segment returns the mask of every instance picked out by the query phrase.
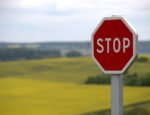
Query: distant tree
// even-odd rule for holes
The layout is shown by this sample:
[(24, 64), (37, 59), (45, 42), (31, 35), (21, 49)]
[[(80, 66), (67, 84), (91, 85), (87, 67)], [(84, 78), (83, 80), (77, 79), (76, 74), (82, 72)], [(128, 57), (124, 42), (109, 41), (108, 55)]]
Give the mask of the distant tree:
[(85, 82), (87, 84), (110, 84), (110, 77), (108, 75), (104, 75), (102, 74), (100, 75), (92, 76), (88, 78), (87, 79)]
[(124, 84), (127, 85), (131, 85), (132, 86), (141, 84), (139, 82), (138, 75), (135, 73), (131, 74), (127, 74), (124, 78)]
[(58, 50), (43, 50), (37, 49), (21, 48), (3, 48), (5, 49), (0, 49), (0, 61), (16, 60), (25, 59), (38, 59), (42, 58), (55, 57), (60, 57), (62, 56), (60, 51)]
[(66, 57), (81, 57), (82, 55), (83, 54), (79, 51), (71, 51), (67, 53), (66, 52)]
[(139, 79), (141, 87), (142, 86), (150, 86), (150, 73), (149, 73), (145, 75), (140, 77)]
[(143, 57), (139, 57), (135, 60), (137, 61), (140, 62), (148, 62), (150, 60), (146, 57), (142, 56)]
[[(126, 74), (123, 81), (125, 85), (134, 86), (150, 86), (150, 73), (149, 73), (145, 75), (139, 75), (136, 73), (132, 73), (134, 74)], [(88, 77), (86, 81), (85, 80), (85, 84), (110, 84), (110, 77), (107, 75), (101, 74), (99, 75)]]

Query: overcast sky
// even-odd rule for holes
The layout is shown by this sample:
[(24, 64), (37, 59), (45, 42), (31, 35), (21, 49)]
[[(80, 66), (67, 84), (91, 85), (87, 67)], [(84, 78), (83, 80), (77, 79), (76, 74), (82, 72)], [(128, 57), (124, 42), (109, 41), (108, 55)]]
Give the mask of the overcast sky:
[(91, 38), (91, 34), (103, 17), (114, 15), (120, 15), (124, 16), (137, 31), (139, 36), (139, 40), (150, 40), (150, 0), (0, 0), (0, 42), (29, 42), (52, 41), (89, 41)]

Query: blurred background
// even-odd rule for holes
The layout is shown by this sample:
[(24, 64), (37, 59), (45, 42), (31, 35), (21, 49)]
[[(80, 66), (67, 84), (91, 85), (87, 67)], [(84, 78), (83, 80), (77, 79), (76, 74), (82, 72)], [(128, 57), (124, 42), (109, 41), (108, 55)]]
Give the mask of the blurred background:
[(137, 32), (139, 37), (138, 46), (138, 50), (139, 54), (135, 62), (124, 75), (124, 115), (150, 115), (150, 34), (150, 0), (121, 0), (74, 0), (0, 0), (0, 114), (5, 115), (51, 115), (110, 115), (110, 106), (111, 102), (110, 93), (110, 78), (108, 75), (104, 75), (91, 58), (91, 35), (96, 27), (104, 17), (108, 17), (112, 15), (119, 15), (125, 17), (128, 21), (135, 29)]

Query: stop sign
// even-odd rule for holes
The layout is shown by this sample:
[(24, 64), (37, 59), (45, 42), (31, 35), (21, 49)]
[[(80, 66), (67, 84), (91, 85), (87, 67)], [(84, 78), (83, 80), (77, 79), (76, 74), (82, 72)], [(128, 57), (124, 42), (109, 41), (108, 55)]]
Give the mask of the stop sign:
[(133, 28), (129, 25), (125, 19), (121, 17), (105, 17), (97, 27), (93, 33), (92, 36), (92, 55), (94, 59), (103, 72), (109, 74), (120, 74), (124, 72), (129, 66), (131, 62), (135, 59), (136, 55), (136, 46), (138, 37), (136, 33)]

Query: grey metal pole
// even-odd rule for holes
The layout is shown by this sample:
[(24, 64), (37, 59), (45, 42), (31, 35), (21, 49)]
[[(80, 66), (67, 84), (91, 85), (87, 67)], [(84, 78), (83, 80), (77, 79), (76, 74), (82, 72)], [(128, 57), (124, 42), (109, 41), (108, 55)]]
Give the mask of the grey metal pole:
[(111, 115), (123, 115), (123, 76), (121, 75), (112, 75), (111, 78)]

